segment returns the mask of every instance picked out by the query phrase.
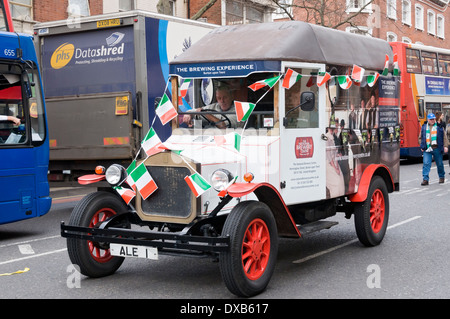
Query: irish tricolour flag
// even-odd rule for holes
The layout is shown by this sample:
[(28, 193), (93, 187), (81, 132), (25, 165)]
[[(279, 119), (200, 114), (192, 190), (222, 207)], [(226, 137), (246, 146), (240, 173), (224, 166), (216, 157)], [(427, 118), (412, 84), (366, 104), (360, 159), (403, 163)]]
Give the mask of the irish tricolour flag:
[(369, 86), (369, 87), (373, 87), (377, 81), (380, 75), (378, 74), (380, 73), (376, 73), (372, 75), (368, 75), (367, 78), (367, 82)]
[(196, 197), (198, 197), (201, 195), (210, 188), (212, 186), (208, 183), (206, 181), (200, 174), (196, 173), (193, 174), (185, 177), (185, 180), (189, 187)]
[(383, 76), (387, 76), (389, 72), (389, 57), (387, 54), (385, 57), (385, 63), (384, 68), (382, 74)]
[(144, 163), (143, 163), (138, 166), (133, 171), (130, 175), (135, 184), (137, 189), (141, 195), (144, 200), (148, 198), (158, 188), (155, 182), (148, 171)]
[(237, 121), (241, 122), (242, 121), (246, 121), (254, 109), (256, 105), (252, 103), (245, 102), (241, 102), (235, 101), (234, 103), (237, 117)]
[(184, 80), (180, 88), (180, 97), (184, 98), (187, 95), (188, 89), (192, 80), (190, 79), (184, 79)]
[(117, 186), (113, 187), (119, 194), (125, 202), (128, 205), (135, 196), (136, 194), (133, 190), (121, 187), (122, 186)]
[(361, 83), (363, 79), (365, 71), (365, 69), (356, 65), (353, 65), (353, 67), (351, 77), (355, 82)]
[(346, 75), (344, 76), (337, 76), (337, 79), (339, 84), (341, 88), (346, 90), (350, 88), (352, 84), (352, 79), (351, 81), (350, 76)]
[(152, 126), (148, 132), (141, 144), (147, 156), (151, 156), (158, 153), (162, 151), (161, 146), (162, 148), (162, 142), (155, 131)]
[(177, 116), (178, 114), (176, 110), (172, 104), (170, 100), (166, 94), (164, 94), (162, 98), (155, 111), (162, 123), (164, 125)]
[(282, 75), (278, 76), (263, 80), (256, 82), (248, 87), (254, 91), (256, 91), (266, 86), (268, 86), (271, 88), (277, 83), (281, 76)]
[(302, 78), (302, 77), (303, 76), (298, 73), (289, 68), (286, 73), (283, 80), (282, 85), (284, 88), (289, 89), (299, 80)]

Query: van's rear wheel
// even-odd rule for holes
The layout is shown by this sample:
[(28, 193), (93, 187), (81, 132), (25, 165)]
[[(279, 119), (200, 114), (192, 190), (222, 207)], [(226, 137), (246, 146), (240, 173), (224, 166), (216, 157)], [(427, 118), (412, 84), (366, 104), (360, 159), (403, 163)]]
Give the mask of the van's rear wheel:
[(375, 246), (381, 243), (385, 235), (388, 223), (389, 215), (389, 200), (387, 187), (383, 179), (376, 175), (372, 180), (369, 189), (367, 197), (363, 204), (355, 209), (355, 215), (354, 217), (356, 233), (360, 242), (367, 246)]
[[(82, 274), (91, 277), (101, 277), (109, 275), (113, 273), (120, 267), (123, 262), (124, 258), (110, 255), (109, 244), (80, 239), (68, 238), (67, 241), (68, 254), (72, 263), (78, 265)], [(70, 225), (94, 228), (99, 226), (102, 222), (115, 215), (123, 213), (127, 211), (127, 206), (119, 197), (107, 192), (95, 192), (87, 195), (77, 204), (72, 212), (69, 222)]]
[(220, 258), (220, 266), (222, 277), (228, 289), (233, 293), (239, 296), (248, 297), (261, 293), (268, 285), (274, 269), (277, 256), (278, 246), (278, 237), (276, 223), (272, 213), (266, 204), (255, 201), (247, 201), (239, 204), (232, 210), (225, 223), (223, 228), (222, 235), (230, 237), (230, 249), (226, 252), (221, 253)]

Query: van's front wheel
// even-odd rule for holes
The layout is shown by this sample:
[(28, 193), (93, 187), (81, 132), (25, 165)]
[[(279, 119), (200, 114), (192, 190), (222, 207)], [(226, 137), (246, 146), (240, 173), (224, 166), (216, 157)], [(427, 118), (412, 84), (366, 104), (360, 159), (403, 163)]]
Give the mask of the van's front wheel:
[(239, 204), (232, 210), (225, 223), (223, 228), (222, 235), (230, 237), (230, 249), (226, 252), (221, 253), (220, 258), (220, 266), (222, 277), (227, 287), (230, 291), (238, 296), (247, 297), (253, 296), (263, 291), (268, 285), (274, 269), (277, 256), (278, 246), (278, 236), (276, 224), (274, 217), (272, 213), (266, 204), (255, 201), (247, 201)]
[[(67, 241), (68, 254), (72, 263), (78, 265), (82, 274), (91, 277), (101, 277), (109, 275), (115, 272), (123, 262), (124, 258), (110, 255), (109, 244), (80, 239), (68, 238)], [(107, 192), (97, 192), (86, 195), (75, 207), (70, 218), (69, 225), (94, 228), (99, 226), (103, 222), (109, 218), (127, 211), (127, 206), (119, 197)]]

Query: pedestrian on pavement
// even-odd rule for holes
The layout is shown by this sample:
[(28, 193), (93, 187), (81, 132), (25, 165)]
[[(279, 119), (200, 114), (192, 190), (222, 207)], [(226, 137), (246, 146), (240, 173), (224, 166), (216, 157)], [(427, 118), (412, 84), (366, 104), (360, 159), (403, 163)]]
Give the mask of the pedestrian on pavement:
[(437, 125), (435, 114), (431, 113), (427, 117), (427, 122), (422, 126), (421, 133), (420, 146), (423, 153), (423, 168), (422, 172), (423, 178), (422, 186), (425, 186), (429, 184), (429, 173), (431, 168), (433, 157), (436, 163), (439, 179), (439, 183), (445, 183), (445, 174), (443, 162), (443, 154), (448, 151), (448, 145), (444, 145), (444, 141), (445, 141), (443, 128)]

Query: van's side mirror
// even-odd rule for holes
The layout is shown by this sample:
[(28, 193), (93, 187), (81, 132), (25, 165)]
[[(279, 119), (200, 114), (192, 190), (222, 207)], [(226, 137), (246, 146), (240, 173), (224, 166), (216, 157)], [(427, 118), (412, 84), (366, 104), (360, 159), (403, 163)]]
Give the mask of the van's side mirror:
[(297, 106), (291, 109), (286, 113), (284, 118), (283, 119), (283, 124), (286, 128), (287, 124), (287, 115), (300, 107), (302, 111), (313, 111), (315, 106), (315, 96), (313, 92), (307, 91), (309, 92), (303, 92), (301, 95), (300, 100), (300, 104)]
[(310, 91), (306, 92), (303, 92), (301, 95), (300, 102), (301, 110), (304, 111), (313, 111), (315, 106), (315, 96), (313, 92), (308, 92)]

